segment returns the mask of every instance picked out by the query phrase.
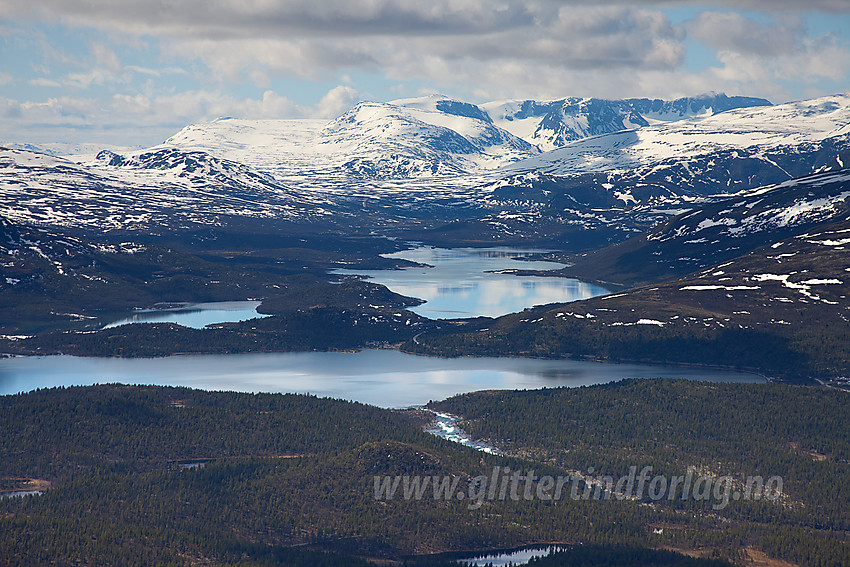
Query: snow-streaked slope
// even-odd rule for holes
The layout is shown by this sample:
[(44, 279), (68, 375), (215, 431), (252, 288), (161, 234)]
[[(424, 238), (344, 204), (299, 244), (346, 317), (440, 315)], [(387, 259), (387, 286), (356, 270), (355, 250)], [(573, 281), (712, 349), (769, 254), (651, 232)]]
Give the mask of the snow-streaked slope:
[(95, 163), (81, 164), (62, 158), (21, 150), (0, 148), (0, 215), (14, 222), (93, 229), (100, 231), (124, 230), (140, 230), (156, 233), (163, 230), (219, 225), (227, 218), (275, 218), (310, 221), (332, 214), (330, 202), (318, 195), (304, 193), (283, 186), (241, 164), (220, 160), (202, 152), (183, 152), (173, 149), (143, 152), (128, 157), (105, 151)]
[(168, 139), (162, 146), (204, 151), (221, 158), (242, 162), (284, 181), (294, 181), (309, 176), (323, 176), (331, 180), (379, 180), (464, 175), (491, 170), (538, 153), (534, 146), (493, 125), (487, 114), (474, 105), (439, 95), (384, 103), (362, 102), (333, 121), (309, 120), (243, 120), (226, 118), (187, 127)]
[(23, 150), (60, 157), (66, 157), (76, 160), (74, 161), (92, 159), (100, 152), (104, 150), (112, 151), (118, 153), (123, 153), (137, 151), (143, 149), (141, 146), (134, 147), (113, 145), (112, 144), (90, 143), (52, 142), (35, 144), (29, 143), (21, 143), (0, 141), (0, 147), (12, 149)]
[(523, 100), (487, 103), (481, 106), (498, 126), (546, 151), (561, 147), (573, 141), (588, 137), (647, 126), (661, 122), (675, 121), (695, 117), (704, 117), (736, 108), (771, 105), (768, 100), (746, 97), (728, 97), (722, 94), (714, 94), (668, 101), (658, 99), (639, 99), (609, 100), (593, 98), (569, 98), (551, 101)]
[(494, 126), (485, 113), (473, 105), (437, 96), (386, 103), (362, 103), (329, 124), (322, 132), (322, 143), (344, 149), (349, 158), (343, 165), (350, 173), (376, 178), (417, 177), (423, 175), (448, 175), (474, 173), (495, 168), (537, 153), (536, 148), (511, 134)]
[(761, 233), (775, 234), (778, 229), (794, 229), (826, 222), (850, 221), (850, 168), (837, 171), (821, 173), (754, 190), (744, 192), (740, 195), (699, 209), (679, 218), (649, 235), (648, 240), (662, 242), (677, 241), (685, 245), (708, 244), (731, 243)]
[(825, 224), (850, 222), (850, 168), (812, 175), (744, 192), (730, 198), (696, 206), (694, 210), (675, 217), (632, 239), (577, 257), (573, 265), (575, 272), (590, 278), (608, 280), (616, 277), (622, 284), (652, 283), (680, 276), (730, 260), (752, 250)]
[[(737, 109), (699, 118), (667, 122), (576, 140), (557, 150), (540, 154), (538, 148), (497, 126), (486, 108), (437, 95), (384, 103), (361, 103), (335, 120), (245, 120), (225, 118), (186, 127), (162, 145), (144, 151), (103, 153), (80, 163), (31, 152), (7, 149), (0, 156), (0, 212), (14, 221), (118, 229), (213, 224), (229, 218), (287, 219), (301, 223), (336, 217), (353, 226), (385, 227), (414, 220), (430, 223), (463, 223), (473, 220), (506, 234), (559, 233), (614, 226), (618, 235), (630, 233), (716, 197), (798, 177), (850, 163), (850, 94), (772, 107)], [(594, 116), (610, 112), (627, 127), (639, 120), (630, 108), (637, 102), (621, 102)], [(660, 116), (677, 114), (677, 105), (647, 101), (648, 108)], [(681, 107), (681, 113), (700, 112), (705, 107), (692, 102)], [(588, 112), (596, 107), (579, 98), (574, 103)], [(563, 126), (565, 102), (561, 100), (558, 123)], [(584, 134), (599, 125), (587, 119)]]
[(282, 180), (302, 178), (306, 173), (334, 176), (334, 149), (320, 143), (320, 132), (328, 124), (328, 120), (301, 119), (293, 120), (254, 120), (230, 118), (220, 118), (210, 122), (189, 125), (164, 142), (163, 147), (203, 151), (219, 158), (232, 160), (249, 166), (257, 170), (269, 173)]
[(703, 118), (684, 120), (586, 138), (506, 167), (505, 173), (517, 173), (534, 171), (563, 176), (631, 169), (668, 160), (686, 160), (728, 150), (745, 149), (760, 151), (797, 147), (850, 134), (850, 95), (844, 94), (769, 107), (758, 107), (732, 110)]
[(687, 97), (669, 101), (658, 99), (636, 98), (627, 100), (638, 113), (651, 124), (662, 122), (676, 121), (689, 118), (705, 117), (732, 110), (751, 107), (759, 107), (772, 106), (769, 100), (760, 98), (737, 96), (730, 97), (722, 93), (718, 94), (713, 93), (694, 97)]
[(498, 126), (537, 146), (542, 150), (547, 151), (563, 146), (572, 141), (596, 135), (649, 125), (631, 106), (627, 101), (613, 101), (591, 98), (569, 98), (561, 100), (544, 102), (530, 100), (483, 104), (483, 107)]
[[(333, 121), (311, 120), (246, 120), (226, 118), (188, 126), (167, 140), (162, 146), (203, 151), (220, 158), (237, 161), (272, 175), (282, 182), (312, 184), (319, 179), (325, 187), (332, 190), (353, 184), (384, 183), (395, 180), (426, 180), (437, 179), (454, 185), (457, 177), (484, 174), (540, 154), (540, 149), (551, 149), (598, 134), (620, 132), (647, 126), (652, 122), (706, 114), (743, 104), (769, 104), (761, 99), (728, 98), (723, 95), (673, 101), (635, 99), (615, 101), (573, 98), (547, 102), (525, 101), (486, 104), (478, 106), (439, 94), (384, 103), (362, 102)], [(638, 109), (652, 115), (646, 120)]]

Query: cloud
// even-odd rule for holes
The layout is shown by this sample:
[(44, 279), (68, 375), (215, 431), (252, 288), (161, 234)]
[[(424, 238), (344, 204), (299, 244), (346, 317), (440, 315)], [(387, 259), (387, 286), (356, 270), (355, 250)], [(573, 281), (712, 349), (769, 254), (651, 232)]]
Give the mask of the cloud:
[[(57, 88), (49, 94), (73, 94), (40, 102), (7, 102), (0, 106), (0, 112), (49, 124), (69, 123), (83, 114), (93, 124), (165, 129), (221, 115), (263, 118), (336, 116), (362, 97), (361, 91), (441, 91), (472, 100), (526, 98), (655, 96), (669, 98), (713, 90), (785, 100), (808, 88), (826, 90), (850, 79), (850, 55), (845, 35), (814, 37), (805, 26), (807, 12), (850, 14), (850, 0), (839, 0), (691, 0), (215, 0), (150, 1), (146, 0), (5, 0), (0, 3), (0, 19), (11, 23), (1, 31), (29, 44), (19, 53), (33, 53), (29, 76), (17, 71), (2, 92), (7, 95), (19, 87), (21, 100), (31, 98), (27, 85)], [(298, 80), (338, 85), (307, 105), (302, 96), (283, 96), (298, 89)], [(685, 6), (691, 14), (712, 5), (683, 24), (672, 21), (665, 9)], [(96, 102), (90, 110), (72, 111), (82, 99)], [(697, 58), (704, 58), (701, 70), (690, 67)]]
[(552, 3), (541, 3), (528, 12), (533, 15), (533, 24), (519, 26), (514, 23), (500, 28), (486, 28), (488, 33), (416, 34), (397, 36), (387, 34), (354, 36), (348, 35), (308, 37), (302, 34), (278, 34), (273, 37), (229, 38), (220, 39), (200, 38), (171, 39), (165, 52), (174, 57), (200, 61), (210, 70), (209, 79), (230, 82), (250, 82), (265, 89), (273, 77), (294, 77), (307, 80), (323, 80), (351, 69), (383, 74), (395, 80), (419, 79), (442, 85), (457, 86), (466, 80), (467, 70), (477, 65), (503, 67), (518, 64), (529, 66), (587, 70), (598, 68), (631, 70), (673, 68), (680, 66), (685, 56), (684, 30), (671, 24), (668, 17), (659, 12), (616, 6), (566, 9)]
[[(651, 9), (685, 6), (705, 6), (704, 0), (431, 0), (300, 0), (219, 0), (213, 3), (203, 0), (182, 0), (178, 2), (151, 2), (147, 0), (42, 0), (5, 0), (0, 6), (0, 17), (11, 19), (27, 18), (52, 23), (59, 21), (75, 26), (89, 27), (139, 36), (144, 35), (203, 38), (252, 37), (273, 37), (282, 33), (305, 37), (321, 35), (374, 36), (388, 35), (405, 36), (485, 34), (503, 30), (529, 27), (540, 23), (540, 14), (561, 7), (570, 10), (597, 7), (643, 7)], [(804, 3), (797, 0), (714, 0), (711, 4), (730, 8), (772, 12), (780, 10), (791, 11), (850, 12), (850, 4), (845, 0), (808, 0)]]
[(495, 4), (488, 0), (431, 0), (425, 3), (418, 0), (247, 0), (223, 0), (213, 3), (203, 0), (183, 0), (179, 2), (151, 2), (144, 0), (44, 0), (34, 4), (26, 0), (7, 0), (0, 9), (0, 15), (8, 18), (27, 16), (46, 21), (60, 21), (74, 25), (116, 30), (137, 35), (165, 35), (202, 38), (251, 37), (274, 36), (283, 32), (307, 36), (319, 34), (352, 35), (479, 33), (510, 27), (526, 25), (532, 22), (532, 15), (524, 2), (509, 0)]
[(752, 88), (756, 85), (775, 85), (791, 80), (809, 85), (824, 79), (838, 81), (850, 75), (850, 50), (845, 46), (840, 45), (836, 37), (829, 35), (814, 38), (806, 36), (805, 27), (798, 18), (786, 17), (774, 22), (760, 22), (736, 13), (705, 12), (698, 15), (685, 25), (690, 36), (716, 49), (716, 56), (722, 66), (708, 69), (706, 73), (719, 83), (736, 84), (743, 88)]
[(160, 77), (168, 75), (185, 75), (188, 73), (185, 69), (174, 67), (168, 67), (156, 69), (152, 68), (133, 65), (127, 65), (122, 69), (125, 71), (156, 77)]
[(258, 98), (240, 98), (220, 92), (197, 90), (150, 96), (143, 94), (118, 93), (106, 99), (91, 97), (52, 97), (45, 101), (20, 101), (0, 97), (0, 114), (4, 119), (4, 137), (18, 141), (56, 141), (57, 129), (84, 129), (87, 137), (98, 137), (96, 130), (112, 130), (129, 132), (134, 143), (138, 143), (140, 133), (146, 133), (148, 146), (159, 143), (186, 124), (210, 120), (223, 116), (235, 116), (252, 119), (305, 118), (331, 118), (343, 113), (360, 100), (360, 94), (349, 86), (340, 85), (331, 89), (313, 106), (298, 105), (288, 98), (268, 89)]
[(687, 29), (690, 36), (718, 50), (749, 54), (764, 57), (786, 55), (792, 53), (798, 46), (803, 30), (802, 23), (796, 19), (785, 23), (764, 24), (735, 12), (703, 12), (687, 23)]
[(319, 118), (335, 118), (354, 106), (360, 99), (360, 94), (353, 88), (349, 86), (341, 85), (330, 90), (319, 102), (310, 114), (314, 117)]
[(37, 77), (39, 78), (32, 79), (28, 81), (30, 85), (44, 87), (59, 87), (63, 85), (57, 81), (44, 77)]
[(827, 12), (850, 12), (850, 6), (846, 0), (777, 0), (714, 0), (710, 2), (702, 0), (560, 0), (562, 4), (573, 5), (622, 5), (654, 7), (705, 6), (709, 4), (719, 6), (723, 6), (734, 9), (773, 12), (779, 10), (797, 12), (801, 10)]
[(120, 60), (114, 51), (101, 42), (93, 42), (90, 46), (90, 50), (98, 66), (103, 67), (113, 72), (118, 72), (122, 67)]
[[(681, 62), (681, 34), (662, 13), (615, 5), (599, 7), (592, 3), (567, 6), (553, 1), (487, 0), (326, 0), (224, 0), (211, 4), (205, 0), (187, 0), (177, 3), (152, 3), (140, 0), (46, 0), (38, 3), (10, 0), (5, 7), (5, 14), (60, 21), (74, 27), (91, 27), (113, 34), (157, 37), (169, 44), (164, 51), (203, 60), (224, 81), (241, 75), (261, 84), (265, 79), (257, 68), (312, 78), (319, 71), (353, 68), (374, 69), (391, 67), (398, 51), (408, 51), (407, 56), (438, 56), (449, 60), (470, 57), (479, 60), (510, 59), (557, 62), (566, 67), (645, 65), (652, 67), (676, 65)], [(99, 67), (116, 70), (119, 64), (116, 55), (100, 44), (91, 45)]]
[[(531, 92), (535, 83), (549, 81), (549, 77), (532, 76), (520, 68), (533, 67), (562, 78), (574, 76), (574, 71), (636, 74), (680, 69), (686, 58), (686, 28), (673, 24), (661, 8), (705, 4), (694, 0), (600, 0), (322, 0), (235, 0), (166, 2), (94, 0), (7, 0), (0, 9), (0, 16), (66, 23), (70, 26), (100, 29), (113, 37), (157, 38), (162, 61), (179, 68), (195, 62), (195, 80), (205, 85), (247, 83), (266, 91), (278, 77), (327, 81), (355, 69), (401, 81), (417, 80), (449, 89), (468, 90), (471, 79), (485, 80), (481, 86), (501, 90), (510, 77), (525, 76), (532, 81), (524, 86)], [(778, 25), (760, 23), (733, 12), (704, 12), (687, 24), (688, 36), (724, 53), (727, 61), (734, 59), (729, 53), (753, 54), (765, 57), (790, 56), (801, 44), (802, 25), (791, 13), (802, 8), (797, 0), (718, 0), (713, 4), (773, 11), (788, 10), (789, 16)], [(61, 81), (82, 88), (124, 80), (117, 55), (102, 42), (89, 45), (94, 65)], [(850, 12), (848, 0), (809, 0), (804, 9)]]

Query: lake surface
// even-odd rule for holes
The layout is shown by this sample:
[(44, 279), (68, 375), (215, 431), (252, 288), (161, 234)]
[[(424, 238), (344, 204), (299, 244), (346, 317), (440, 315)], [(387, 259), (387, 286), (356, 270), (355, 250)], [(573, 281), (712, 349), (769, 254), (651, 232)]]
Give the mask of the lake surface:
[(229, 302), (191, 303), (176, 308), (164, 309), (152, 309), (138, 310), (126, 317), (113, 321), (102, 327), (106, 329), (132, 323), (163, 323), (168, 322), (199, 329), (212, 324), (243, 321), (255, 318), (269, 316), (257, 313), (256, 309), (262, 301), (232, 301)]
[(432, 319), (486, 316), (494, 317), (520, 311), (527, 307), (549, 303), (574, 301), (608, 293), (605, 289), (595, 285), (568, 278), (537, 276), (518, 276), (508, 273), (494, 273), (506, 270), (552, 270), (563, 268), (564, 264), (546, 261), (514, 260), (542, 252), (537, 250), (506, 248), (464, 248), (448, 249), (428, 247), (420, 247), (415, 249), (384, 255), (389, 258), (400, 258), (434, 267), (415, 267), (398, 270), (334, 270), (340, 274), (357, 274), (367, 276), (369, 280), (385, 285), (394, 292), (426, 300), (425, 304), (409, 309), (418, 314)]
[[(761, 377), (747, 373), (676, 367), (494, 357), (444, 359), (418, 356), (387, 350), (366, 350), (359, 352), (262, 353), (219, 355), (186, 355), (152, 359), (84, 358), (61, 356), (0, 359), (0, 395), (42, 388), (113, 382), (184, 386), (209, 390), (230, 390), (248, 392), (295, 392), (352, 400), (383, 407), (409, 407), (467, 392), (488, 389), (513, 389), (591, 385), (631, 378), (668, 377), (727, 382), (764, 382)], [(562, 265), (551, 262), (513, 260), (539, 251), (504, 248), (472, 249), (446, 249), (422, 247), (389, 255), (435, 266), (431, 268), (361, 272), (399, 293), (428, 300), (414, 311), (430, 318), (493, 315), (519, 311), (536, 304), (571, 301), (607, 293), (603, 288), (571, 279), (547, 277), (527, 277), (486, 271), (518, 269), (555, 269)], [(209, 324), (244, 320), (260, 316), (256, 311), (259, 301), (183, 305), (180, 309), (139, 311), (107, 326), (129, 323), (170, 322), (200, 329)], [(444, 436), (459, 435), (449, 417), (441, 422)]]
[(16, 490), (14, 491), (8, 491), (0, 492), (0, 499), (5, 498), (12, 498), (43, 494), (43, 491), (37, 490)]
[(547, 546), (545, 547), (532, 547), (499, 554), (489, 555), (472, 559), (462, 559), (458, 560), (459, 565), (481, 567), (487, 565), (491, 565), (495, 567), (502, 567), (511, 565), (518, 566), (527, 564), (531, 559), (535, 558), (548, 556), (565, 548), (557, 546)]
[(390, 350), (366, 350), (359, 352), (260, 353), (225, 355), (185, 355), (160, 358), (125, 359), (121, 358), (85, 358), (65, 356), (0, 358), (0, 394), (8, 394), (40, 388), (114, 382), (133, 384), (175, 385), (211, 390), (228, 390), (248, 392), (296, 392), (352, 400), (384, 407), (407, 407), (421, 405), (460, 393), (489, 389), (525, 389), (546, 387), (591, 385), (631, 378), (669, 377), (722, 382), (765, 382), (760, 376), (740, 372), (661, 366), (492, 357), (447, 359), (417, 356)]

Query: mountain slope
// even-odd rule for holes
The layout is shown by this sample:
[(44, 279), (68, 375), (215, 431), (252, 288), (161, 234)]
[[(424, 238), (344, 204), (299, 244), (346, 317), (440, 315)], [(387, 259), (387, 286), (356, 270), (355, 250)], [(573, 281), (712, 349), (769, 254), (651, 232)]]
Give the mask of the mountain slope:
[(540, 205), (540, 195), (545, 194), (544, 205), (554, 211), (582, 206), (586, 208), (665, 209), (683, 210), (683, 201), (722, 194), (730, 195), (744, 190), (782, 182), (828, 168), (844, 167), (850, 147), (850, 96), (846, 94), (771, 107), (732, 110), (705, 118), (679, 121), (582, 139), (563, 147), (505, 167), (502, 180), (491, 185), (494, 200), (519, 204), (532, 199)]
[(670, 101), (635, 99), (617, 101), (571, 98), (548, 102), (522, 101), (476, 105), (439, 95), (384, 102), (362, 102), (330, 123), (317, 120), (244, 120), (224, 118), (207, 123), (188, 126), (167, 140), (163, 146), (205, 151), (220, 158), (240, 161), (287, 182), (304, 182), (306, 177), (320, 175), (334, 183), (366, 182), (399, 179), (439, 178), (484, 173), (585, 137), (640, 127), (662, 120), (674, 120), (746, 106), (769, 103), (762, 99), (716, 96)]
[(61, 226), (94, 230), (99, 232), (132, 231), (153, 234), (190, 228), (218, 226), (233, 219), (286, 219), (307, 222), (332, 215), (332, 205), (324, 197), (289, 188), (241, 164), (212, 157), (207, 153), (164, 149), (141, 152), (125, 157), (109, 151), (102, 152), (94, 163), (80, 164), (64, 159), (26, 151), (0, 148), (0, 215), (12, 221), (55, 227)]
[(333, 178), (342, 176), (356, 180), (402, 179), (478, 173), (539, 153), (534, 146), (493, 125), (491, 118), (477, 106), (440, 95), (394, 101), (388, 103), (362, 102), (333, 121), (257, 120), (219, 119), (210, 123), (189, 126), (167, 140), (164, 146), (203, 150), (222, 158), (241, 160), (280, 179), (293, 180), (299, 176), (318, 174)]
[(733, 110), (704, 118), (678, 121), (630, 131), (624, 131), (584, 139), (564, 147), (509, 166), (505, 170), (516, 172), (536, 171), (556, 175), (574, 175), (592, 172), (614, 171), (644, 166), (672, 159), (683, 162), (731, 150), (745, 150), (764, 153), (771, 149), (792, 148), (850, 135), (850, 94), (845, 94), (774, 106)]
[(837, 171), (819, 173), (779, 184), (744, 192), (734, 197), (702, 206), (691, 212), (681, 214), (639, 236), (612, 246), (571, 258), (572, 266), (563, 270), (564, 274), (580, 274), (585, 278), (616, 282), (629, 285), (657, 282), (687, 274), (732, 259), (752, 250), (824, 223), (850, 221), (850, 168)]
[(436, 355), (523, 355), (553, 357), (584, 357), (624, 361), (725, 365), (792, 380), (839, 379), (850, 374), (850, 262), (847, 251), (850, 246), (850, 171), (845, 169), (766, 188), (701, 207), (623, 244), (579, 257), (564, 274), (615, 278), (624, 282), (665, 281), (579, 302), (543, 306), (478, 324), (465, 332), (423, 334), (409, 350)]
[(395, 101), (390, 103), (361, 103), (332, 122), (322, 130), (322, 143), (334, 146), (349, 156), (342, 166), (353, 175), (374, 178), (400, 178), (427, 175), (452, 175), (477, 172), (493, 168), (535, 154), (536, 150), (532, 145), (493, 125), (489, 117), (476, 106), (436, 95), (428, 97)]
[(593, 98), (572, 98), (543, 102), (530, 100), (488, 103), (482, 106), (498, 126), (533, 144), (546, 151), (561, 147), (573, 141), (592, 136), (644, 127), (654, 123), (672, 121), (699, 116), (703, 117), (734, 109), (755, 106), (771, 106), (768, 100), (746, 97), (731, 97), (721, 94), (667, 101), (659, 99), (640, 99), (608, 100)]
[(540, 102), (532, 100), (492, 103), (483, 106), (499, 127), (511, 132), (545, 151), (561, 147), (570, 142), (591, 136), (650, 125), (627, 101), (612, 101), (597, 99), (566, 98), (562, 100), (547, 102)]
[[(278, 121), (223, 119), (187, 127), (159, 147), (129, 153), (104, 152), (84, 164), (9, 148), (0, 155), (0, 213), (15, 222), (53, 224), (104, 231), (171, 231), (239, 224), (249, 231), (255, 222), (284, 227), (279, 221), (316, 227), (326, 222), (345, 228), (412, 238), (461, 238), (464, 242), (545, 241), (576, 250), (617, 241), (723, 195), (803, 176), (826, 167), (840, 167), (850, 146), (850, 96), (843, 95), (773, 107), (750, 107), (584, 138), (542, 155), (536, 147), (500, 128), (484, 107), (437, 95), (385, 103), (362, 103), (334, 121)], [(736, 100), (718, 97), (668, 102), (565, 99), (549, 109), (562, 119), (572, 115), (579, 135), (677, 117), (714, 112), (715, 108), (760, 103), (757, 99)], [(645, 118), (634, 109), (641, 108), (655, 118)], [(600, 238), (581, 238), (601, 230)]]

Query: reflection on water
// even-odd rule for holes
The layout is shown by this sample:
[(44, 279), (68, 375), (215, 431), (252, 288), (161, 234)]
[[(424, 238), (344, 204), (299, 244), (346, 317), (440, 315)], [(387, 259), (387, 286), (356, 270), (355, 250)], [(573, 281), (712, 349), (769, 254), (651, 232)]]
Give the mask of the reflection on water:
[(166, 309), (152, 309), (135, 311), (132, 315), (110, 323), (102, 327), (106, 329), (132, 323), (173, 323), (188, 327), (199, 329), (212, 324), (231, 322), (238, 322), (260, 317), (268, 317), (255, 311), (262, 301), (232, 301), (230, 302), (219, 302), (187, 304), (178, 308)]
[(448, 249), (421, 247), (386, 255), (391, 258), (399, 258), (433, 266), (408, 268), (401, 270), (337, 270), (336, 273), (364, 275), (400, 294), (423, 299), (427, 302), (410, 310), (423, 316), (436, 319), (487, 316), (493, 317), (520, 311), (527, 307), (549, 303), (574, 301), (608, 293), (604, 288), (573, 279), (535, 276), (518, 276), (508, 273), (492, 273), (507, 270), (551, 270), (562, 268), (563, 264), (544, 261), (523, 261), (513, 259), (539, 253), (539, 250), (518, 250), (510, 248), (489, 248), (485, 249), (467, 248)]
[(0, 498), (9, 498), (40, 495), (43, 494), (43, 491), (37, 490), (15, 490), (13, 491), (6, 491), (0, 492)]
[(556, 546), (547, 546), (545, 547), (532, 547), (504, 553), (478, 557), (471, 559), (462, 559), (458, 561), (459, 565), (466, 566), (480, 566), (491, 565), (494, 567), (513, 565), (518, 567), (526, 564), (533, 558), (548, 556), (556, 552), (563, 550), (567, 548)]
[(38, 388), (116, 382), (135, 384), (175, 385), (211, 390), (231, 390), (249, 392), (297, 392), (358, 401), (384, 407), (405, 407), (425, 405), (429, 400), (440, 400), (456, 394), (487, 389), (516, 389), (601, 384), (626, 378), (675, 377), (723, 382), (764, 382), (760, 376), (738, 372), (664, 366), (600, 363), (583, 361), (485, 357), (447, 359), (417, 356), (389, 350), (365, 350), (357, 353), (347, 352), (258, 353), (227, 355), (186, 355), (152, 359), (88, 358), (61, 356), (0, 359), (0, 395)]

